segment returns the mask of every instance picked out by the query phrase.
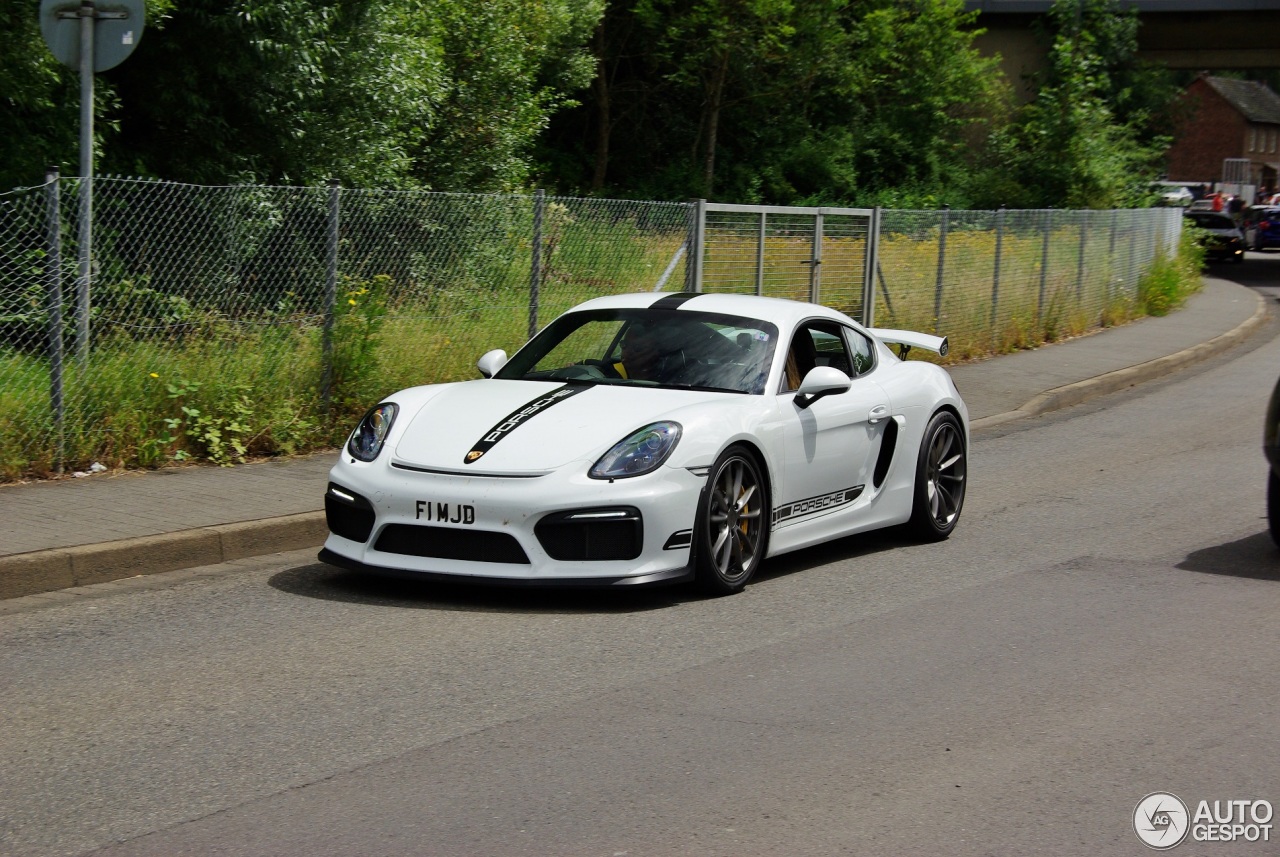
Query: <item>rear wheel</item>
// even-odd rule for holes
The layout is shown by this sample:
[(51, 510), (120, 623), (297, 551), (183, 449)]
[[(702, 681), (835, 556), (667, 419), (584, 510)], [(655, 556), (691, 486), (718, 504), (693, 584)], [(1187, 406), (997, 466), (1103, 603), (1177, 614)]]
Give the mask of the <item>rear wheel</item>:
[(949, 412), (943, 411), (934, 415), (926, 428), (918, 456), (912, 516), (909, 525), (912, 534), (923, 541), (938, 541), (948, 538), (955, 526), (963, 505), (967, 474), (967, 453), (963, 431), (957, 417)]
[(767, 499), (760, 468), (753, 455), (740, 447), (731, 447), (716, 461), (701, 499), (697, 532), (696, 578), (700, 588), (714, 596), (739, 592), (753, 576), (763, 558), (765, 544)]

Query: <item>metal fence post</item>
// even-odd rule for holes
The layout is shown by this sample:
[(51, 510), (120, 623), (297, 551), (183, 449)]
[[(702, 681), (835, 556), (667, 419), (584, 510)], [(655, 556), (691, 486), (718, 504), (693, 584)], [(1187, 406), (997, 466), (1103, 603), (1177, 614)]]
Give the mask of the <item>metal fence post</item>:
[[(875, 277), (880, 265), (878, 257), (881, 220), (881, 208), (877, 206), (872, 209), (871, 222), (869, 223), (863, 287), (862, 323), (867, 327), (873, 327), (875, 323)], [(886, 288), (886, 301), (888, 305), (888, 293)]]
[(1049, 262), (1049, 252), (1053, 212), (1051, 207), (1043, 212), (1043, 223), (1044, 227), (1041, 264), (1037, 311), (1037, 322), (1042, 324), (1047, 282), (1047, 274)]
[(993, 280), (991, 298), (990, 325), (993, 343), (996, 337), (996, 325), (998, 308), (1004, 225), (1004, 218), (1006, 209), (1003, 205), (996, 211), (996, 240), (994, 252)]
[(823, 216), (821, 211), (814, 216), (814, 228), (810, 272), (810, 291), (809, 302), (816, 304), (820, 304), (821, 288), (821, 275), (822, 253), (824, 222)]
[(934, 333), (939, 332), (942, 307), (947, 235), (948, 235), (950, 206), (944, 203), (941, 210), (937, 270), (935, 287), (934, 314)]
[(545, 198), (545, 191), (540, 188), (535, 191), (533, 203), (533, 219), (531, 247), (530, 299), (527, 338), (531, 339), (538, 331), (539, 295), (541, 268), (542, 233)]
[(764, 293), (764, 268), (765, 246), (767, 230), (767, 213), (762, 211), (759, 216), (755, 277), (755, 294), (761, 297)]
[(686, 263), (686, 291), (698, 293), (702, 291), (703, 277), (703, 245), (705, 238), (706, 200), (698, 198), (689, 200), (691, 219), (689, 226), (688, 241), (689, 248)]
[(323, 369), (321, 395), (324, 409), (328, 411), (331, 405), (334, 376), (334, 331), (337, 290), (338, 251), (340, 218), (340, 182), (332, 178), (329, 182), (326, 246), (327, 267), (322, 336), (322, 351)]
[(51, 166), (46, 170), (47, 286), (48, 330), (48, 349), (50, 364), (50, 403), (54, 429), (54, 472), (63, 473), (65, 453), (63, 350), (63, 335), (61, 265), (60, 181), (59, 168)]

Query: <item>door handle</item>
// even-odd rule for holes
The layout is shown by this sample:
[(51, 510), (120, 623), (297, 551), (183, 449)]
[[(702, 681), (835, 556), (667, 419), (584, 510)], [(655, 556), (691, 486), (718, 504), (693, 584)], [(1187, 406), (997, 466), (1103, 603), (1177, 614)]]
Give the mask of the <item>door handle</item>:
[(890, 409), (887, 405), (880, 405), (871, 409), (868, 418), (869, 423), (874, 424), (888, 417)]

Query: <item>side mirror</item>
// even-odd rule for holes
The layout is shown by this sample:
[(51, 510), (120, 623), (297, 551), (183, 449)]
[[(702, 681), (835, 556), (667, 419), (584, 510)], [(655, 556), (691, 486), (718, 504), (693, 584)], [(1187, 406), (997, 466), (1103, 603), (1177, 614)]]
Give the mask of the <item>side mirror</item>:
[(805, 375), (796, 393), (794, 401), (799, 408), (806, 409), (814, 402), (825, 396), (849, 391), (853, 380), (841, 370), (828, 366), (816, 366)]
[(506, 352), (500, 348), (486, 352), (477, 362), (477, 367), (483, 377), (490, 378), (500, 370), (506, 363), (508, 359)]

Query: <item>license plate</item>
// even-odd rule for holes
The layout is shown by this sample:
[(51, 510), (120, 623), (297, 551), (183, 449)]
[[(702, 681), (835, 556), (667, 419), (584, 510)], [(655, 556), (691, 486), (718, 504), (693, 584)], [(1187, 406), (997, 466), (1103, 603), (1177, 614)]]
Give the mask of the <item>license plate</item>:
[(423, 500), (416, 500), (415, 505), (415, 519), (420, 521), (427, 522), (469, 525), (474, 524), (476, 517), (475, 507), (468, 504)]

